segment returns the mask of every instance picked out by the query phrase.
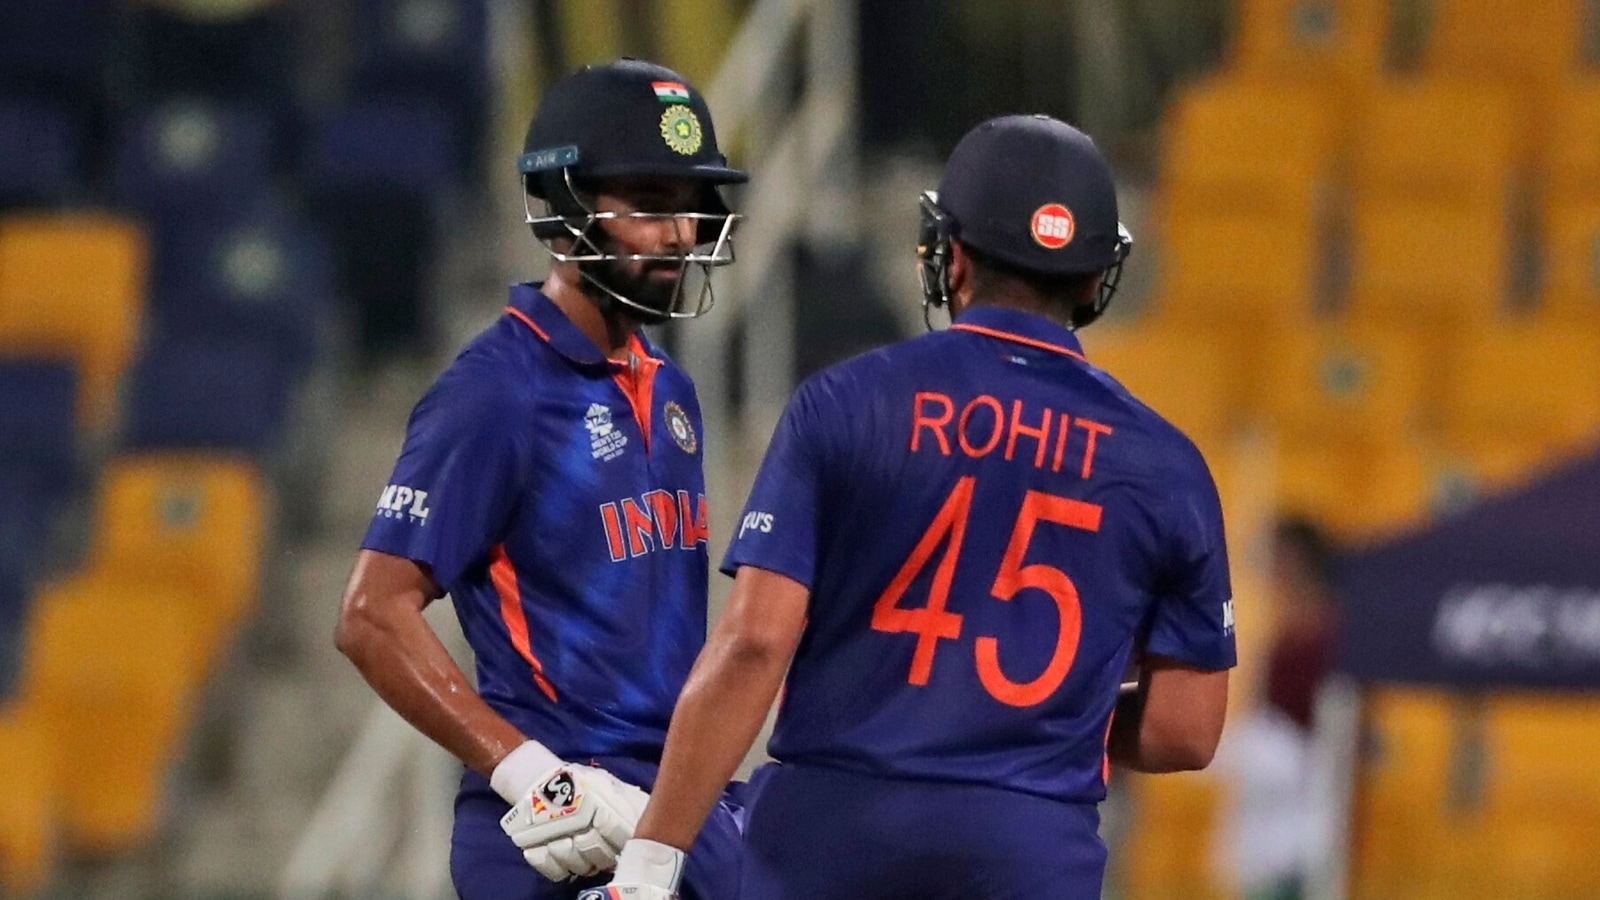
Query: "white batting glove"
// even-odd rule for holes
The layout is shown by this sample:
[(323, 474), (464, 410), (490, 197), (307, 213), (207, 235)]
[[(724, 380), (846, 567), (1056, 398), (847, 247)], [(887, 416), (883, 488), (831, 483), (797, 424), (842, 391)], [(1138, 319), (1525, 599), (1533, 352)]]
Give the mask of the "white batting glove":
[(578, 900), (678, 900), (678, 890), (685, 864), (685, 853), (673, 847), (653, 841), (635, 838), (627, 841), (620, 856), (614, 877), (607, 886), (587, 890), (579, 894)]
[[(528, 742), (557, 762), (522, 791), (501, 821), (501, 827), (522, 851), (528, 864), (554, 883), (613, 869), (624, 844), (629, 840), (649, 798), (645, 792), (599, 769), (560, 761), (536, 742)], [(501, 790), (501, 784), (519, 780), (511, 774), (498, 778), (508, 762), (517, 770), (531, 761), (545, 759), (539, 752), (524, 751), (524, 744), (496, 769), (495, 788), (504, 795), (514, 789)]]

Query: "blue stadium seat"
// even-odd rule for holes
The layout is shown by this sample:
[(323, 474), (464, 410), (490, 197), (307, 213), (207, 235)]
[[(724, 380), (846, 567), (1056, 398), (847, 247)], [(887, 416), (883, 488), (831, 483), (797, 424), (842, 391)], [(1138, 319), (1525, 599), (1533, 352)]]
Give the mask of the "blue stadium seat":
[(426, 294), (435, 247), (434, 218), (439, 201), (461, 184), (445, 119), (431, 106), (391, 101), (354, 103), (323, 122), (311, 144), (307, 167), (314, 214), (336, 248), (340, 296), (353, 306), (362, 364), (376, 363), (386, 356), (429, 353), (432, 338), (425, 319)]
[(129, 450), (160, 450), (181, 449), (239, 451), (260, 459), (278, 447), (287, 406), (292, 371), (268, 335), (212, 335), (201, 338), (180, 338), (156, 333), (135, 366), (132, 389), (126, 408), (121, 446)]
[(456, 186), (458, 170), (452, 151), (448, 121), (438, 107), (429, 103), (389, 99), (356, 102), (337, 111), (321, 123), (312, 137), (306, 175), (321, 189), (377, 190), (389, 194), (424, 197), (443, 193)]
[(478, 165), (477, 153), (486, 130), (490, 94), (489, 81), (488, 3), (484, 0), (360, 0), (357, 9), (357, 46), (361, 47), (353, 82), (358, 95), (371, 99), (406, 99), (431, 103), (447, 113), (457, 162), (462, 171), (470, 171)]
[(0, 0), (0, 79), (10, 91), (19, 90), (67, 101), (92, 101), (103, 93), (101, 86), (105, 76), (105, 64), (116, 17), (113, 0), (55, 0), (46, 3), (35, 0)]
[(0, 167), (0, 206), (57, 205), (73, 196), (85, 179), (80, 169), (84, 158), (84, 137), (81, 124), (65, 107), (55, 104), (17, 100), (0, 100), (0, 160), (6, 161)]
[(5, 559), (4, 554), (0, 554), (0, 707), (16, 693), (25, 656), (28, 612), (32, 597), (30, 580), (19, 567), (9, 564)]
[(290, 213), (264, 205), (242, 216), (222, 216), (216, 221), (200, 217), (172, 230), (162, 239), (151, 309), (157, 329), (171, 337), (196, 339), (217, 335), (257, 335), (269, 337), (297, 375), (306, 372), (323, 352), (332, 300), (335, 296), (331, 252), (322, 236)]
[(289, 115), (294, 105), (293, 78), (297, 68), (292, 4), (268, 2), (243, 4), (214, 4), (204, 15), (182, 8), (182, 4), (137, 3), (119, 29), (120, 55), (126, 59), (126, 76), (134, 96), (157, 97), (177, 95), (203, 96), (221, 100), (256, 103), (276, 114)]
[(273, 144), (271, 117), (259, 107), (245, 103), (228, 104), (195, 99), (175, 99), (136, 112), (124, 123), (112, 171), (115, 198), (164, 224), (188, 219), (196, 214), (248, 209), (270, 190)]
[[(0, 358), (0, 471), (17, 478), (25, 478), (48, 498), (63, 499), (77, 483), (79, 472), (77, 419), (79, 382), (77, 370), (70, 363), (55, 360)], [(0, 505), (18, 505), (9, 498)]]

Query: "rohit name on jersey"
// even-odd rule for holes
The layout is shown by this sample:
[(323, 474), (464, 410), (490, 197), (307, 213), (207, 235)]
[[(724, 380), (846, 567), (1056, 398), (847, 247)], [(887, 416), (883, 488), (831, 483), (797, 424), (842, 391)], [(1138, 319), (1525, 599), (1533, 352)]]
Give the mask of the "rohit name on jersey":
[(958, 453), (974, 459), (1000, 453), (1007, 462), (1019, 457), (1032, 462), (1033, 467), (1061, 473), (1065, 465), (1086, 480), (1092, 476), (1094, 460), (1101, 440), (1115, 433), (1112, 426), (1049, 408), (1029, 409), (1020, 398), (1006, 403), (988, 394), (962, 401), (940, 392), (918, 392), (914, 394), (910, 452), (935, 452), (947, 457)]
[(675, 549), (696, 550), (709, 542), (708, 504), (704, 493), (693, 498), (688, 490), (653, 490), (637, 498), (629, 497), (599, 505), (600, 516), (612, 562), (618, 562), (661, 550)]

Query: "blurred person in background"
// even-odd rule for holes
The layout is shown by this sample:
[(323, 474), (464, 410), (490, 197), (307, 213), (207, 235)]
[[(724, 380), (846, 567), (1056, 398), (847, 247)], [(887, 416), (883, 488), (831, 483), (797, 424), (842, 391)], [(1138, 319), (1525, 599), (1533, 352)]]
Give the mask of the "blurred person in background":
[[(640, 326), (696, 316), (709, 309), (711, 268), (731, 262), (732, 216), (718, 186), (747, 180), (720, 153), (705, 99), (680, 75), (654, 64), (627, 59), (571, 73), (543, 96), (520, 158), (530, 225), (554, 259), (547, 282), (513, 286), (505, 316), (470, 344), (417, 404), (390, 485), (385, 488), (344, 596), (336, 642), (380, 696), (412, 724), (465, 763), (451, 850), (453, 883), (463, 900), (569, 898), (614, 864), (653, 785), (671, 711), (707, 630), (708, 531), (699, 406), (689, 377), (646, 338)], [(707, 900), (732, 896), (740, 849), (734, 805), (722, 804), (687, 857), (686, 895)], [(426, 605), (449, 592), (478, 666), (476, 692), (421, 614)]]
[[(626, 844), (611, 887), (588, 898), (673, 898), (684, 855), (756, 735), (781, 686), (785, 693), (749, 823), (739, 895), (750, 898), (1098, 898), (1107, 862), (1098, 813), (1112, 762), (1151, 773), (1207, 766), (1222, 728), (1235, 645), (1222, 512), (1209, 469), (1194, 444), (1084, 357), (1075, 330), (1095, 321), (1109, 301), (1132, 241), (1120, 224), (1113, 173), (1088, 135), (1047, 116), (1006, 116), (970, 130), (952, 153), (937, 193), (924, 193), (921, 257), (925, 304), (949, 309), (952, 327), (835, 365), (801, 385), (777, 429), (722, 569), (736, 578), (729, 606), (697, 662), (673, 718), (660, 779), (634, 839)], [(1138, 646), (1142, 673), (1134, 690), (1120, 685)]]
[(1296, 900), (1303, 896), (1305, 879), (1319, 858), (1325, 837), (1309, 796), (1316, 697), (1337, 662), (1338, 604), (1334, 591), (1335, 552), (1321, 527), (1306, 518), (1287, 517), (1274, 528), (1269, 582), (1276, 623), (1266, 658), (1262, 703), (1234, 725), (1219, 751), (1217, 768), (1229, 787), (1218, 834), (1217, 855), (1221, 865), (1248, 900)]

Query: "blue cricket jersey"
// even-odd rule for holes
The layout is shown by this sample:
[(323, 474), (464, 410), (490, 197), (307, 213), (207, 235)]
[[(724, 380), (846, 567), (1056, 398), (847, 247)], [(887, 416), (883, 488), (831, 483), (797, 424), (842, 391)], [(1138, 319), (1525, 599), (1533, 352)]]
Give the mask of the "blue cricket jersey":
[(800, 387), (777, 429), (723, 569), (750, 565), (783, 574), (812, 589), (808, 623), (791, 669), (769, 752), (779, 761), (831, 766), (883, 777), (986, 784), (1066, 801), (1099, 802), (1105, 795), (1105, 746), (1119, 685), (1134, 647), (1216, 671), (1236, 664), (1228, 567), (1219, 499), (1207, 466), (1192, 442), (1087, 360), (1073, 332), (1041, 317), (992, 306), (965, 312), (951, 329), (884, 348), (825, 370)]
[(658, 762), (674, 704), (706, 634), (708, 528), (697, 400), (689, 378), (641, 335), (632, 342), (630, 362), (611, 361), (534, 285), (516, 285), (504, 316), (469, 345), (419, 402), (410, 418), (406, 441), (362, 547), (422, 562), (450, 595), (476, 659), (479, 691), (492, 708), (565, 759), (619, 756)]

